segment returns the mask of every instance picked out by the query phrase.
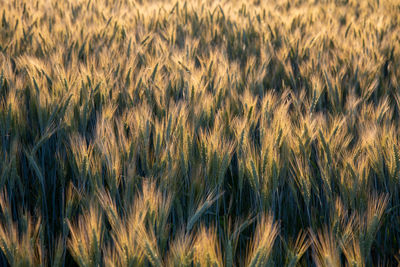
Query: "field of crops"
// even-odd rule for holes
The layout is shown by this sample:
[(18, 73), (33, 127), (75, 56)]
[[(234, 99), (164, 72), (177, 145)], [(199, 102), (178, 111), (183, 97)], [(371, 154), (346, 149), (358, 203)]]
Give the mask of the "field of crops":
[(167, 1), (101, 0), (0, 0), (0, 266), (386, 266), (398, 266), (400, 258), (400, 2), (396, 0), (251, 0), (246, 1), (176, 0)]

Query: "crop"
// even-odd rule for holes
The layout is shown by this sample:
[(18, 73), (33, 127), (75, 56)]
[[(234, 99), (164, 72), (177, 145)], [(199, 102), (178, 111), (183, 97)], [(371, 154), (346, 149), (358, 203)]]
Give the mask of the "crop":
[(400, 3), (396, 0), (253, 0), (249, 1), (173, 0), (69, 0), (0, 0), (0, 266), (371, 266), (400, 264)]

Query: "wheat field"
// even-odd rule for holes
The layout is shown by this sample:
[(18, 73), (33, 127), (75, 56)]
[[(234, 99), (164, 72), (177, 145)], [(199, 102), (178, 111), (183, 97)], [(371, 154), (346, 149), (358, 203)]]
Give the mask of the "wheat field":
[(400, 3), (396, 0), (252, 0), (247, 1), (175, 0), (166, 1), (156, 0), (0, 0), (0, 266), (211, 266), (215, 267), (252, 266), (398, 266), (400, 261)]

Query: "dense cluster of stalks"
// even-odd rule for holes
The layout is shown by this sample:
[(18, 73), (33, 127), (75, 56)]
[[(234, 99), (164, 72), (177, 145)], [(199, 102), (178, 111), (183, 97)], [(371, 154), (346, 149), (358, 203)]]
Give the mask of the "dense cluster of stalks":
[(400, 252), (400, 4), (397, 0), (339, 0), (199, 1), (70, 0), (0, 0), (0, 266), (323, 266), (393, 266), (398, 263)]

